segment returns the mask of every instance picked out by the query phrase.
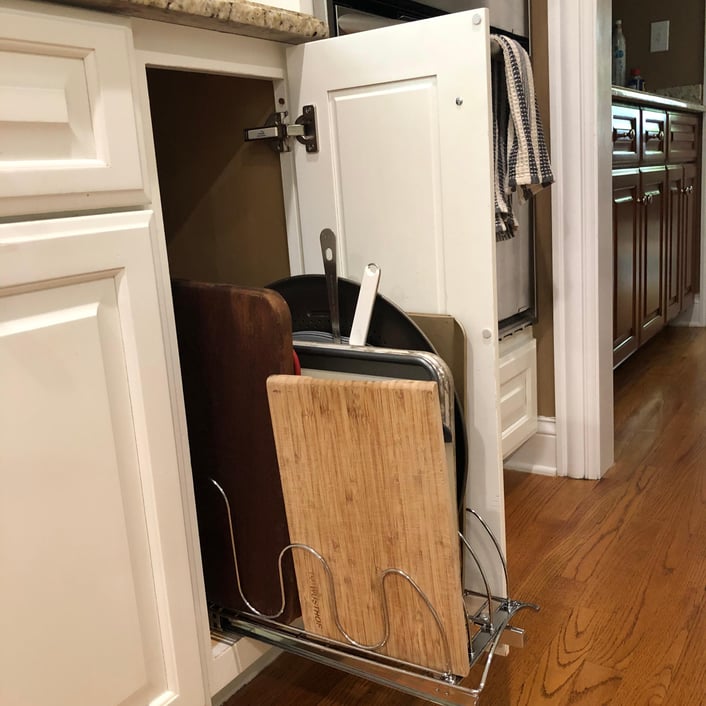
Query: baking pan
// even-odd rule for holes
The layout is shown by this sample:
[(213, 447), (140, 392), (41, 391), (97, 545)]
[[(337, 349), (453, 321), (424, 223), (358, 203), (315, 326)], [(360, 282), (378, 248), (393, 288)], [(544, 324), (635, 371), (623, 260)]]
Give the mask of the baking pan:
[[(325, 343), (332, 341), (331, 324), (325, 276), (321, 275), (300, 275), (276, 281), (266, 286), (280, 294), (289, 306), (295, 339)], [(406, 313), (379, 292), (375, 298), (367, 339), (368, 344), (374, 347), (425, 352), (438, 354), (430, 340)], [(466, 426), (458, 389), (454, 391), (453, 415), (456, 432), (454, 436), (458, 511), (462, 513), (466, 502), (465, 493), (468, 459)], [(338, 277), (338, 302), (341, 334), (345, 343), (349, 338), (361, 285), (349, 279)]]

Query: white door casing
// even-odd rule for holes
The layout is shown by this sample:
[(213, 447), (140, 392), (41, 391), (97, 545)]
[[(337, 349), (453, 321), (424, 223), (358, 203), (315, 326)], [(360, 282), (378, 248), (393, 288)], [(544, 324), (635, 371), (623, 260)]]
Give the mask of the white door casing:
[(161, 704), (200, 706), (208, 702), (201, 668), (170, 409), (152, 255), (152, 212), (138, 212), (0, 225), (0, 449), (0, 583), (2, 587), (0, 666), (0, 701), (5, 706), (38, 706), (50, 700), (58, 706), (143, 706)]
[[(467, 422), (470, 463), (467, 502), (484, 516), (505, 546), (505, 524), (500, 433), (495, 248), (492, 179), (492, 134), (489, 65), (488, 11), (478, 10), (307, 44), (288, 49), (288, 81), (291, 110), (314, 103), (317, 113), (320, 152), (310, 155), (300, 146), (294, 147), (300, 210), (304, 272), (314, 273), (323, 271), (318, 236), (328, 226), (337, 234), (340, 274), (359, 279), (365, 265), (375, 261), (381, 268), (380, 291), (406, 311), (454, 315), (468, 335)], [(504, 581), (492, 548), (484, 544), (474, 525), (473, 537), (485, 564), (493, 567), (491, 582), (495, 591), (502, 591)]]
[(611, 9), (609, 0), (590, 0), (576, 4), (548, 0), (551, 133), (551, 152), (557, 180), (552, 190), (552, 223), (557, 463), (557, 474), (579, 478), (598, 479), (613, 463), (612, 307), (611, 167), (609, 50)]

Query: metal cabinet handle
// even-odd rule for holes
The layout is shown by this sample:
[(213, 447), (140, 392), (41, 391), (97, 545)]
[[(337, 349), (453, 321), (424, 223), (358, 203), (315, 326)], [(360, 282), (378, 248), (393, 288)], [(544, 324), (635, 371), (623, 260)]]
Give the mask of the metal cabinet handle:
[(631, 141), (635, 139), (635, 128), (631, 128), (627, 130), (615, 127), (613, 129), (613, 142), (617, 142), (619, 140), (624, 140), (626, 139)]
[(637, 199), (638, 203), (642, 204), (646, 206), (650, 205), (653, 201), (654, 197), (654, 195), (650, 193), (645, 193), (642, 197)]
[(644, 141), (646, 142), (652, 139), (657, 139), (660, 141), (664, 140), (665, 133), (662, 129), (657, 132), (652, 132), (645, 130), (644, 135)]
[(612, 135), (613, 133), (613, 142), (616, 142), (621, 139), (626, 139), (631, 141), (635, 139), (636, 133), (635, 129), (631, 128), (628, 130), (616, 128), (613, 128)]

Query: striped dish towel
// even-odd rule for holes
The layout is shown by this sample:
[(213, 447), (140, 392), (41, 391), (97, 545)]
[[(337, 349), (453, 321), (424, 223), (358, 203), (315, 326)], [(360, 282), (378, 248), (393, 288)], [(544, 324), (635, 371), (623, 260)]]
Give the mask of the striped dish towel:
[(491, 77), (493, 108), (493, 135), (495, 174), (495, 201), (496, 239), (501, 240), (512, 238), (517, 230), (517, 222), (512, 211), (512, 195), (516, 193), (521, 204), (541, 189), (553, 183), (554, 179), (546, 147), (542, 125), (536, 101), (531, 64), (528, 54), (518, 42), (502, 35), (491, 35)]

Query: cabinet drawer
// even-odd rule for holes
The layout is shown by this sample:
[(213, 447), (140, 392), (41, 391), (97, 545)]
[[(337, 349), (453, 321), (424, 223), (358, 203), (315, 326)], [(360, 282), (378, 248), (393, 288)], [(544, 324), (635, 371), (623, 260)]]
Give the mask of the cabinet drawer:
[(668, 158), (670, 162), (695, 161), (699, 151), (699, 118), (695, 115), (671, 112), (669, 115), (669, 125)]
[(637, 165), (639, 158), (639, 152), (641, 125), (639, 108), (619, 105), (612, 105), (612, 152), (614, 165)]
[(23, 10), (21, 5), (0, 8), (0, 216), (127, 205), (145, 202), (131, 80), (131, 32), (123, 22), (110, 19), (96, 21), (97, 14), (63, 8), (59, 11), (53, 8), (40, 12)]
[(641, 164), (659, 164), (664, 163), (666, 156), (667, 112), (642, 109), (641, 114), (642, 139), (641, 141), (642, 147)]
[(500, 406), (502, 437), (502, 454), (505, 459), (537, 431), (536, 386), (536, 343), (530, 331), (524, 331), (501, 342), (499, 366), (500, 376)]

